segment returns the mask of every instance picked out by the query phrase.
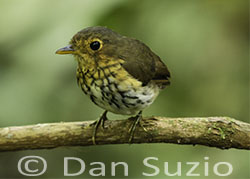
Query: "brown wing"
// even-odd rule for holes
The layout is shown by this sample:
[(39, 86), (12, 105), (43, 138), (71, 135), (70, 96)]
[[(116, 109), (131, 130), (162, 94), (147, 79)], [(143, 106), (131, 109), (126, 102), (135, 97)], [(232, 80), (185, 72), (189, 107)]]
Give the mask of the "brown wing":
[(139, 41), (134, 39), (126, 38), (126, 41), (123, 49), (120, 54), (120, 58), (125, 59), (125, 63), (123, 65), (123, 66), (128, 72), (131, 75), (135, 78), (144, 83), (142, 85), (146, 85), (152, 80), (162, 88), (166, 87), (165, 86), (170, 84), (170, 73), (167, 67), (166, 66), (157, 55), (152, 52), (149, 47), (148, 47), (143, 43)]

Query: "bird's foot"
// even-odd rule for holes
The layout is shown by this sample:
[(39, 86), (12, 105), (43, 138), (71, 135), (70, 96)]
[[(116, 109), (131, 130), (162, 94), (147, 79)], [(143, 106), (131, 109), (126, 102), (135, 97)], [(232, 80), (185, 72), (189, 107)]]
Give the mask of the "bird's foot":
[[(129, 130), (129, 135), (130, 133), (129, 140), (130, 145), (131, 144), (133, 139), (136, 127), (138, 124), (138, 122), (140, 126), (140, 121), (142, 118), (142, 111), (141, 111), (134, 117), (130, 119), (133, 119), (133, 122)], [(145, 130), (146, 130), (144, 127), (142, 128)]]
[(91, 126), (94, 125), (94, 128), (92, 136), (92, 141), (95, 146), (96, 144), (96, 138), (97, 130), (100, 125), (103, 127), (101, 128), (105, 128), (104, 124), (107, 119), (107, 115), (106, 117), (108, 111), (105, 111), (102, 115), (98, 120), (91, 124), (90, 124)]

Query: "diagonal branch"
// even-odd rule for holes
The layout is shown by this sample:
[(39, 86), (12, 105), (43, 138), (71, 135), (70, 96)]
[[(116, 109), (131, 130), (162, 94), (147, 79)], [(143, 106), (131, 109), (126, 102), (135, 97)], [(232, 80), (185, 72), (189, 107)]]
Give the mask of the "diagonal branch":
[[(137, 127), (133, 141), (133, 143), (165, 143), (186, 144), (190, 144), (194, 145), (198, 144), (223, 149), (235, 148), (240, 149), (250, 149), (250, 124), (246, 123), (227, 117), (210, 117), (178, 118), (154, 117), (144, 118)], [(83, 122), (50, 123), (24, 126), (0, 128), (0, 151), (10, 151), (34, 149), (46, 149), (64, 146), (88, 146), (93, 145), (91, 140), (93, 131), (92, 121), (87, 121)], [(128, 131), (132, 123), (132, 120), (110, 120), (105, 122), (105, 129), (98, 128), (96, 140), (97, 144), (103, 145), (106, 144), (123, 144), (128, 143), (129, 136)]]

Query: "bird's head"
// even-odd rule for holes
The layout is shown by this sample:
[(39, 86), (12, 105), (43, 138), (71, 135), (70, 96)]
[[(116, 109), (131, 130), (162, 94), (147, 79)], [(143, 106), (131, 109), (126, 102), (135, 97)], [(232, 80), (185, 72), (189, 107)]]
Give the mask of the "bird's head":
[(80, 63), (86, 64), (95, 63), (101, 60), (107, 60), (115, 54), (120, 43), (119, 42), (122, 38), (122, 36), (115, 32), (107, 28), (103, 27), (90, 27), (80, 31), (76, 34), (73, 37), (70, 42), (68, 46), (61, 48), (56, 51), (56, 54), (73, 54)]

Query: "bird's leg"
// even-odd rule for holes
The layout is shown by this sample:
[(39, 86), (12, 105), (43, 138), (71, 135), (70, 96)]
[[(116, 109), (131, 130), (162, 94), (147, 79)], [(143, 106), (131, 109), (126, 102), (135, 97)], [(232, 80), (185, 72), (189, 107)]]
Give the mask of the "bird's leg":
[(129, 130), (130, 137), (129, 138), (129, 143), (131, 143), (133, 139), (134, 135), (134, 134), (136, 127), (142, 118), (142, 111), (140, 111), (135, 117), (135, 118), (132, 125)]
[(108, 111), (106, 110), (98, 120), (93, 123), (94, 127), (92, 138), (92, 141), (95, 146), (96, 144), (96, 136), (97, 130), (100, 124), (101, 124), (101, 125), (104, 129), (104, 124), (107, 119), (107, 115), (106, 117)]

